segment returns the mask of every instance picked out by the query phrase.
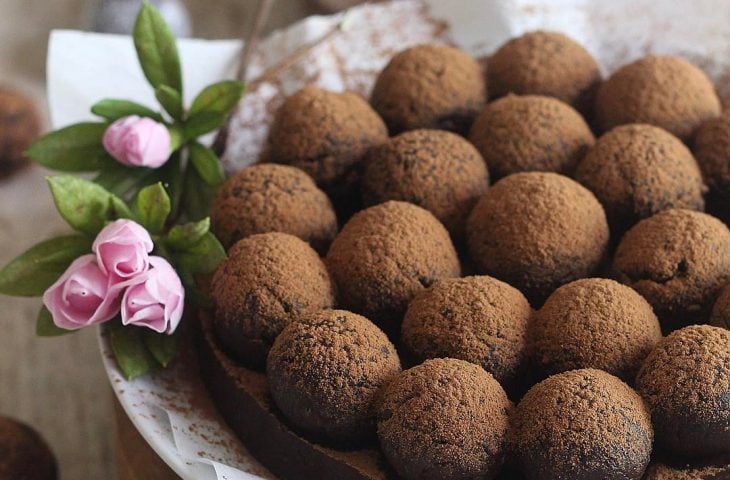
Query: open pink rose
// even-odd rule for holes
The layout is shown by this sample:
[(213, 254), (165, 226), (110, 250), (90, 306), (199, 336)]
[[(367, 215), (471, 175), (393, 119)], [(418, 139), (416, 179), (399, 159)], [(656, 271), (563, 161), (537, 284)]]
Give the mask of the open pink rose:
[(98, 266), (94, 255), (89, 254), (80, 257), (73, 262), (63, 274), (43, 295), (43, 303), (52, 315), (55, 325), (62, 329), (73, 330), (107, 321), (117, 315), (120, 310), (119, 298), (121, 290), (110, 282), (109, 278)]
[(125, 282), (126, 289), (122, 301), (122, 324), (129, 325), (145, 326), (160, 333), (172, 334), (180, 322), (184, 307), (184, 289), (177, 274), (169, 263), (161, 257), (151, 256), (149, 260), (151, 268), (144, 273)]
[(116, 120), (108, 127), (103, 136), (103, 145), (109, 154), (121, 163), (129, 166), (140, 167), (157, 168), (166, 163), (170, 155), (171, 141), (170, 133), (165, 125), (150, 118), (133, 115)]
[(111, 280), (128, 279), (147, 271), (149, 264), (149, 253), (153, 250), (154, 244), (147, 230), (136, 222), (126, 219), (120, 219), (103, 228), (97, 236), (92, 246), (92, 250), (96, 255), (99, 266), (102, 272), (113, 277)]

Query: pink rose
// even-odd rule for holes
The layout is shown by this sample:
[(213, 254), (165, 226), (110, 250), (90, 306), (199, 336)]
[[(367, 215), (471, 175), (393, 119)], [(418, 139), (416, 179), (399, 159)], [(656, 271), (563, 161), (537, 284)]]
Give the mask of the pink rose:
[(89, 254), (80, 257), (73, 262), (63, 274), (43, 295), (43, 303), (52, 315), (55, 325), (62, 329), (73, 330), (107, 321), (116, 316), (120, 310), (119, 295), (121, 290), (110, 282), (108, 277), (97, 265), (94, 255)]
[(103, 145), (110, 155), (122, 164), (135, 167), (158, 168), (167, 162), (170, 155), (171, 141), (170, 134), (165, 125), (149, 118), (132, 115), (117, 120), (108, 127), (103, 136)]
[(154, 244), (147, 230), (136, 222), (126, 219), (119, 219), (103, 228), (97, 236), (92, 246), (92, 250), (96, 255), (99, 266), (103, 273), (109, 275), (113, 274), (116, 279), (127, 279), (145, 272), (149, 265), (149, 253), (153, 250)]
[(126, 289), (122, 301), (122, 324), (129, 325), (145, 326), (160, 333), (172, 334), (180, 322), (184, 307), (184, 289), (177, 274), (169, 263), (161, 257), (151, 256), (149, 260), (151, 267), (148, 271), (125, 282)]

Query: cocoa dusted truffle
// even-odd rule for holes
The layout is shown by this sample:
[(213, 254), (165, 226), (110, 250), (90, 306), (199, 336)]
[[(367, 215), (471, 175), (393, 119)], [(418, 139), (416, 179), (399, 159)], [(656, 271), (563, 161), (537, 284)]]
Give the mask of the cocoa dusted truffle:
[(503, 282), (487, 276), (472, 276), (456, 279), (444, 279), (417, 295), (409, 305), (402, 327), (401, 339), (404, 346), (417, 361), (433, 358), (448, 357), (462, 359), (481, 366), (502, 384), (511, 388), (523, 371), (526, 356), (525, 339), (532, 310), (527, 300), (520, 291)]
[(683, 328), (672, 333), (660, 342), (647, 358), (636, 379), (636, 388), (650, 407), (658, 444), (673, 454), (697, 458), (730, 453), (730, 331), (706, 325), (697, 325)]
[(647, 123), (663, 128), (686, 142), (691, 140), (695, 132), (702, 122), (720, 114), (720, 102), (712, 84), (704, 72), (679, 57), (649, 55), (621, 68), (602, 84), (597, 93), (595, 109), (596, 118), (599, 129), (605, 132), (618, 125), (630, 123)]
[(27, 425), (6, 417), (0, 417), (0, 479), (7, 480), (56, 480), (58, 477), (56, 461), (53, 454), (45, 442), (37, 432)]
[(7, 177), (13, 173), (27, 162), (24, 152), (39, 135), (41, 128), (41, 120), (35, 104), (30, 98), (19, 92), (0, 86), (0, 178)]
[(330, 201), (325, 193), (318, 189), (312, 179), (305, 172), (293, 167), (271, 164), (261, 164), (251, 166), (240, 171), (228, 178), (216, 193), (211, 206), (211, 219), (213, 232), (227, 249), (239, 240), (252, 234), (273, 232), (277, 231), (294, 235), (309, 243), (319, 252), (324, 253), (337, 232), (337, 220)]
[(445, 228), (432, 214), (420, 207), (405, 202), (389, 201), (361, 211), (354, 215), (334, 240), (327, 255), (327, 263), (338, 290), (340, 305), (364, 315), (381, 325), (389, 334), (397, 331), (408, 304), (416, 294), (441, 279), (460, 276), (460, 266), (455, 249)]
[(585, 114), (590, 112), (596, 89), (602, 79), (597, 62), (583, 47), (568, 37), (558, 32), (534, 31), (510, 40), (500, 47), (488, 60), (487, 71), (488, 83), (492, 97), (499, 97), (509, 93), (542, 95), (555, 97), (569, 104)]
[(553, 293), (538, 312), (529, 329), (528, 342), (532, 365), (541, 377), (579, 368), (594, 368), (606, 371), (631, 383), (646, 357), (662, 337), (659, 322), (648, 302), (635, 291), (628, 287), (608, 279), (591, 278), (578, 280), (562, 286)]
[(598, 269), (606, 253), (609, 237), (608, 227), (603, 209), (592, 193), (573, 180), (554, 173), (529, 172), (510, 175), (496, 183), (479, 201), (469, 216), (467, 224), (467, 239), (471, 257), (481, 272), (494, 276), (520, 289), (535, 306), (540, 305), (549, 294), (562, 284), (591, 275)]
[(693, 150), (709, 189), (709, 194), (707, 198), (708, 210), (717, 214), (727, 222), (730, 218), (730, 163), (730, 110), (726, 110), (720, 117), (707, 120), (701, 124), (696, 134)]
[(730, 284), (726, 284), (721, 290), (712, 308), (710, 316), (710, 323), (715, 326), (724, 328), (730, 330)]
[(228, 252), (228, 258), (218, 268), (213, 277), (211, 285), (211, 296), (215, 311), (214, 330), (218, 340), (227, 352), (237, 360), (252, 368), (263, 368), (268, 351), (275, 338), (287, 324), (321, 309), (334, 306), (335, 292), (324, 264), (318, 255), (307, 243), (292, 235), (275, 232), (249, 236), (236, 243)]
[(376, 406), (378, 435), (383, 452), (397, 473), (406, 480), (448, 480), (485, 478), (491, 479), (496, 477), (504, 460), (508, 418), (512, 405), (499, 383), (479, 366), (460, 360), (446, 358), (430, 360), (403, 372), (386, 385)]
[(323, 310), (288, 325), (275, 340), (267, 359), (267, 375), (270, 391), (275, 403), (292, 424), (314, 439), (352, 445), (375, 438), (374, 398), (382, 385), (400, 372), (400, 363), (397, 352), (385, 334), (366, 318), (344, 310)]
[(509, 447), (511, 458), (526, 480), (595, 480), (640, 480), (649, 461), (652, 449), (653, 433), (650, 415), (640, 396), (621, 380), (603, 371), (592, 369), (582, 369), (562, 373), (550, 377), (530, 389), (517, 406), (511, 420)]
[(667, 331), (692, 323), (703, 323), (707, 321), (712, 304), (721, 287), (730, 279), (730, 233), (723, 223), (710, 215), (688, 210), (672, 209), (661, 212), (638, 223), (625, 234), (618, 246), (613, 262), (613, 269), (618, 280), (636, 290), (649, 301), (662, 324), (662, 328)]
[(730, 455), (723, 458), (709, 462), (702, 462), (699, 464), (670, 465), (653, 461), (648, 468), (645, 475), (644, 480), (725, 480), (730, 477)]
[(534, 95), (521, 96), (509, 95), (487, 105), (474, 122), (468, 139), (475, 145), (484, 158), (494, 178), (497, 179), (514, 173), (526, 171), (549, 171), (568, 174), (572, 173), (577, 163), (594, 143), (595, 139), (590, 129), (579, 113), (566, 104), (553, 98)]
[(421, 206), (435, 215), (446, 227), (455, 240), (463, 239), (465, 219), (479, 197), (487, 190), (489, 182), (487, 167), (479, 153), (471, 144), (458, 135), (444, 131), (423, 129), (406, 132), (393, 138), (384, 146), (375, 150), (368, 156), (362, 183), (363, 200), (366, 205), (372, 205), (389, 200), (402, 200)]
[(360, 162), (369, 149), (387, 141), (388, 133), (384, 122), (363, 98), (351, 92), (337, 93), (312, 87), (306, 87), (286, 99), (275, 115), (268, 137), (269, 156), (270, 162), (290, 165), (300, 168), (313, 177), (318, 186), (330, 194), (337, 210), (352, 210), (357, 199), (353, 198), (353, 191), (358, 187)]
[(658, 212), (672, 208), (683, 208), (697, 210), (704, 210), (703, 192), (705, 188), (699, 168), (691, 153), (681, 141), (663, 129), (646, 124), (631, 124), (617, 127), (602, 136), (579, 164), (575, 176), (576, 180), (593, 192), (604, 207), (612, 233), (617, 238), (635, 223)]
[(463, 134), (467, 132), (474, 118), (486, 102), (486, 88), (481, 67), (477, 61), (461, 50), (451, 47), (439, 45), (419, 45), (403, 51), (394, 56), (376, 80), (371, 97), (373, 108), (381, 115), (393, 135), (406, 130), (429, 128), (448, 130)]

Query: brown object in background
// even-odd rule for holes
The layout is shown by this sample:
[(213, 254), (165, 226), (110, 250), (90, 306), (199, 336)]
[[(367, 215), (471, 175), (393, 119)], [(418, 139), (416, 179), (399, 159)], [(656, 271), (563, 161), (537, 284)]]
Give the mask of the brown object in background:
[(721, 290), (712, 308), (710, 316), (710, 323), (712, 325), (730, 330), (730, 284), (726, 284)]
[(0, 86), (0, 178), (9, 176), (29, 161), (23, 153), (39, 135), (41, 128), (41, 120), (35, 103), (26, 94)]
[(0, 417), (0, 480), (55, 480), (59, 477), (56, 461), (52, 452), (41, 436), (29, 426), (8, 417)]
[(693, 149), (694, 154), (704, 177), (705, 182), (709, 188), (709, 193), (707, 197), (707, 206), (708, 212), (721, 218), (727, 223), (730, 219), (730, 110), (726, 110), (720, 117), (710, 119), (701, 124), (696, 134)]
[(311, 3), (314, 7), (326, 12), (332, 13), (350, 8), (360, 4), (365, 3), (365, 0), (310, 0), (309, 3)]

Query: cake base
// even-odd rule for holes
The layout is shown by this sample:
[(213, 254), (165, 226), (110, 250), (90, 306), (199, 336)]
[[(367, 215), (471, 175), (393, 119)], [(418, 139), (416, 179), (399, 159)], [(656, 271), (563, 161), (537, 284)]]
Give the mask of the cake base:
[(276, 409), (268, 392), (266, 377), (264, 373), (250, 370), (235, 363), (217, 346), (211, 328), (211, 317), (207, 312), (200, 312), (199, 358), (202, 377), (218, 410), (255, 458), (278, 477), (288, 480), (307, 480), (315, 478), (327, 478), (345, 480), (389, 480), (397, 477), (389, 468), (380, 450), (376, 448), (347, 451), (336, 450), (310, 442), (289, 428)]

